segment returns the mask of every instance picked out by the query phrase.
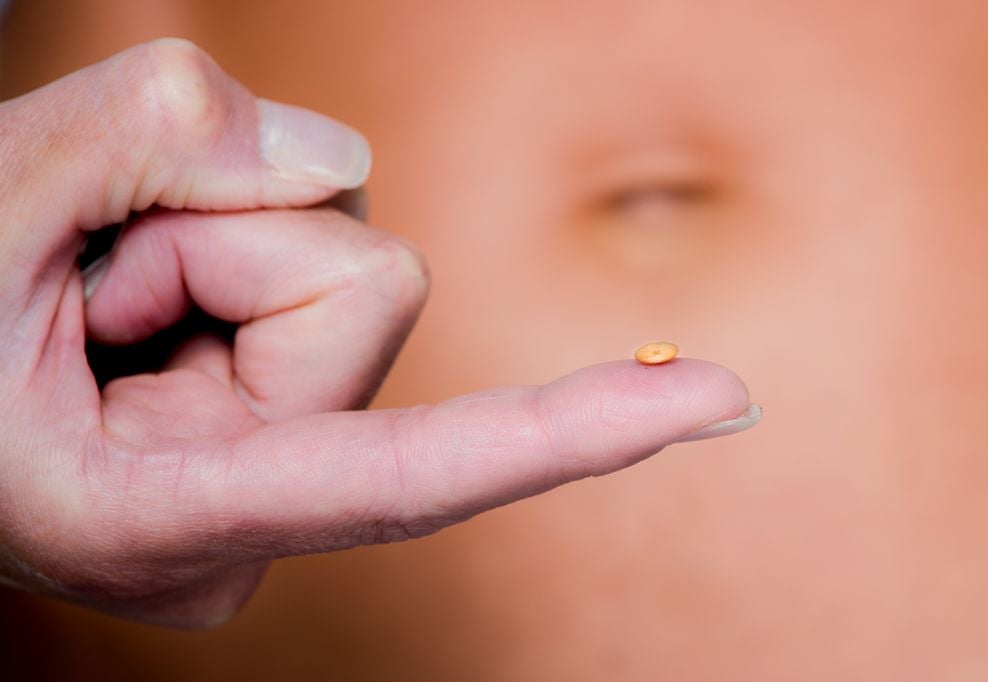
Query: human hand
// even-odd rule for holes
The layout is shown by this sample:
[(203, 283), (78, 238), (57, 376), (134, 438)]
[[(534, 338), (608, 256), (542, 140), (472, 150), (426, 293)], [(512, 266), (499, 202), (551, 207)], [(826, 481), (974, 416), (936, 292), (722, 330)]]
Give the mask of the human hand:
[[(299, 210), (363, 182), (370, 160), (362, 138), (314, 114), (256, 99), (189, 43), (167, 40), (140, 46), (0, 107), (0, 415), (0, 580), (128, 617), (170, 625), (207, 626), (227, 619), (250, 596), (270, 558), (420, 537), (483, 511), (585, 476), (604, 474), (632, 464), (714, 422), (736, 418), (748, 409), (747, 391), (735, 374), (710, 363), (683, 359), (652, 369), (624, 360), (586, 368), (545, 386), (497, 389), (411, 409), (363, 411), (422, 307), (428, 284), (423, 262), (404, 242), (330, 209)], [(138, 341), (178, 321), (193, 303), (215, 317), (239, 324), (233, 344), (206, 335), (188, 340), (161, 373), (124, 377), (99, 390), (85, 355), (86, 338), (122, 345)], [(87, 302), (76, 258), (88, 232), (122, 221), (133, 211), (146, 211), (123, 232), (103, 270), (89, 277)], [(700, 435), (730, 433), (758, 420), (750, 416)]]

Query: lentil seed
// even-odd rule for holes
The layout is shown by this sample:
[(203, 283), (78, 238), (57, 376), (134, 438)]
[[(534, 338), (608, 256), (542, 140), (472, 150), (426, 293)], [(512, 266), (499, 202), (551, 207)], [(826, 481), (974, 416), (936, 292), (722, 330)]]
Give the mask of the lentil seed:
[(665, 363), (673, 359), (678, 355), (679, 349), (676, 345), (670, 342), (653, 342), (641, 346), (635, 353), (635, 359), (643, 365), (653, 365)]

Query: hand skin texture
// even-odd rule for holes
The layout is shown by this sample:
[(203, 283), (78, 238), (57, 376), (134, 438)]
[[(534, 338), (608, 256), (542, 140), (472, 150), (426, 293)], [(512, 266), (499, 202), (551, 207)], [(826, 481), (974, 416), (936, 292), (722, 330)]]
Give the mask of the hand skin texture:
[[(422, 259), (404, 242), (330, 209), (299, 210), (363, 182), (370, 161), (363, 138), (317, 115), (256, 99), (193, 45), (172, 39), (139, 46), (0, 107), (0, 415), (0, 574), (5, 582), (141, 620), (179, 626), (209, 626), (227, 619), (250, 596), (270, 558), (422, 536), (496, 506), (578, 479), (626, 467), (710, 423), (736, 417), (748, 408), (747, 390), (734, 374), (713, 364), (684, 358), (654, 369), (626, 360), (589, 367), (546, 385), (491, 390), (430, 406), (362, 412), (422, 308), (429, 282)], [(232, 347), (219, 337), (194, 337), (176, 352), (163, 372), (115, 379), (100, 392), (85, 358), (85, 340), (124, 344), (141, 340), (179, 320), (193, 303), (212, 316), (239, 324)], [(76, 258), (87, 233), (124, 220), (133, 211), (144, 213), (129, 223), (102, 270), (89, 276), (87, 302)]]

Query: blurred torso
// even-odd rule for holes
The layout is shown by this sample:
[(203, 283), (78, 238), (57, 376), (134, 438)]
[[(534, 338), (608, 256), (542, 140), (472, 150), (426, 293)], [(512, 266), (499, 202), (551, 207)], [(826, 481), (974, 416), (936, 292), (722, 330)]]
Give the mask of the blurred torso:
[[(24, 3), (11, 14), (3, 65), (7, 95), (22, 91), (140, 40), (175, 33), (194, 39), (257, 93), (322, 110), (363, 130), (376, 150), (370, 221), (416, 241), (431, 263), (434, 294), (376, 405), (429, 402), (493, 385), (545, 382), (578, 366), (627, 355), (640, 340), (676, 339), (686, 354), (721, 362), (741, 374), (767, 413), (762, 425), (744, 436), (672, 448), (630, 471), (573, 485), (412, 543), (281, 562), (242, 616), (221, 631), (188, 635), (155, 631), (44, 602), (11, 601), (52, 637), (64, 631), (55, 670), (158, 679), (220, 678), (489, 680), (972, 679), (988, 673), (984, 642), (988, 557), (983, 540), (986, 425), (978, 414), (988, 388), (984, 320), (988, 98), (983, 83), (988, 6), (974, 1), (928, 6), (793, 3), (566, 2), (146, 2)], [(123, 640), (121, 654), (98, 662), (86, 653)]]

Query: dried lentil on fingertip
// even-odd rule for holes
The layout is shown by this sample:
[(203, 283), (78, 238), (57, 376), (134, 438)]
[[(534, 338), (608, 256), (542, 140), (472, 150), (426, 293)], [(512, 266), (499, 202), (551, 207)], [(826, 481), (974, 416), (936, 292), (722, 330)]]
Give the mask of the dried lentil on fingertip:
[(643, 345), (635, 352), (635, 358), (641, 365), (653, 365), (665, 363), (675, 358), (679, 352), (678, 346), (670, 342), (654, 342)]

